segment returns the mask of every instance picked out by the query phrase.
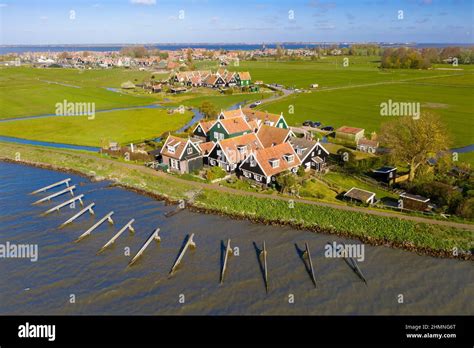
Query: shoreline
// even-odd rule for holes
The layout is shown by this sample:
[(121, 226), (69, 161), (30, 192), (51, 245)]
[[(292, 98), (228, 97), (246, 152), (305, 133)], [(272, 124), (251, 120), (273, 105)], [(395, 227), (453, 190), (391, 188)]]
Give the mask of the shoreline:
[[(417, 246), (407, 243), (402, 243), (394, 241), (367, 236), (355, 235), (348, 231), (341, 231), (322, 228), (316, 225), (312, 226), (304, 226), (300, 223), (275, 220), (252, 216), (248, 213), (244, 213), (238, 214), (217, 209), (210, 208), (200, 204), (188, 202), (185, 207), (191, 211), (203, 214), (209, 214), (221, 216), (236, 220), (245, 220), (257, 224), (261, 224), (273, 226), (290, 227), (299, 230), (304, 230), (314, 233), (323, 233), (329, 235), (334, 235), (343, 238), (354, 239), (366, 244), (373, 246), (383, 246), (416, 253), (419, 255), (468, 261), (474, 261), (474, 255), (467, 253), (460, 254), (455, 256), (452, 251), (444, 250), (439, 250), (427, 247)], [(66, 168), (55, 165), (21, 160), (18, 161), (7, 158), (0, 158), (0, 161), (8, 163), (29, 166), (43, 169), (54, 170), (59, 172), (73, 174), (90, 180), (93, 182), (110, 181), (110, 187), (118, 187), (139, 194), (144, 195), (159, 201), (163, 201), (167, 204), (177, 204), (179, 200), (171, 198), (166, 195), (153, 192), (116, 181), (94, 175), (89, 174), (70, 168)]]

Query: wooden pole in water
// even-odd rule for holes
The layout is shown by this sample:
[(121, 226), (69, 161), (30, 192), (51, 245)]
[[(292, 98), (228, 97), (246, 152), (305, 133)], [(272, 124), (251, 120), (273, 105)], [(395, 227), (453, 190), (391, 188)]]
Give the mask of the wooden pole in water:
[(196, 246), (196, 245), (193, 240), (194, 234), (194, 232), (188, 239), (185, 245), (174, 264), (172, 267), (170, 272), (169, 275), (172, 275), (174, 272), (176, 268), (181, 262), (184, 255), (186, 251), (189, 247), (195, 248)]
[(48, 196), (38, 200), (31, 204), (35, 205), (41, 203), (45, 201), (50, 201), (51, 199), (61, 195), (68, 192), (72, 195), (70, 196), (74, 196), (74, 192), (72, 191), (77, 187), (74, 185), (62, 190)]
[(227, 263), (228, 257), (229, 255), (233, 254), (232, 250), (230, 246), (231, 239), (228, 239), (226, 248), (225, 252), (224, 261), (222, 269), (221, 274), (220, 284), (223, 284), (225, 272), (227, 267)]
[(314, 269), (313, 266), (310, 251), (307, 242), (305, 242), (305, 248), (306, 246), (305, 254), (308, 259), (309, 264), (310, 268), (311, 278), (314, 285), (316, 288), (316, 281), (314, 273)]
[(47, 190), (60, 185), (65, 184), (69, 187), (69, 181), (72, 179), (68, 178), (63, 180), (62, 180), (52, 184), (48, 186), (46, 186), (30, 193), (31, 194), (36, 194)]
[(72, 222), (76, 219), (82, 215), (86, 212), (89, 211), (90, 214), (94, 215), (94, 212), (92, 208), (95, 206), (95, 203), (91, 203), (86, 207), (73, 216), (62, 224), (61, 224), (59, 228), (61, 228), (68, 224)]
[(132, 233), (136, 232), (132, 226), (132, 224), (135, 220), (136, 219), (131, 219), (128, 223), (124, 225), (120, 231), (111, 238), (98, 252), (99, 253), (100, 253), (112, 244), (113, 244), (118, 237), (127, 229)]
[(115, 212), (111, 211), (102, 218), (95, 224), (85, 232), (77, 238), (76, 243), (80, 241), (87, 236), (99, 226), (104, 222), (107, 220), (110, 224), (113, 224), (113, 221), (111, 217), (114, 213)]
[(146, 248), (151, 242), (152, 240), (156, 240), (158, 242), (162, 241), (159, 235), (160, 228), (156, 228), (155, 230), (149, 237), (137, 253), (132, 259), (129, 263), (128, 266), (130, 266), (134, 264), (142, 254)]
[(264, 278), (266, 291), (268, 293), (269, 288), (268, 284), (268, 280), (267, 261), (267, 254), (265, 240), (263, 243), (263, 249), (260, 253), (263, 257), (264, 274)]
[(43, 213), (43, 215), (47, 215), (54, 211), (59, 211), (59, 209), (76, 201), (79, 201), (81, 205), (82, 206), (83, 206), (83, 202), (82, 199), (84, 196), (84, 194), (80, 194), (80, 195), (75, 197), (60, 204), (50, 209)]

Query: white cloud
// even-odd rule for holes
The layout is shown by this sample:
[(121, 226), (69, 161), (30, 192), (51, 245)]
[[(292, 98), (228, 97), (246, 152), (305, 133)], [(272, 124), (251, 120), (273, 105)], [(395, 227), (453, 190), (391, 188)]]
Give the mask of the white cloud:
[(145, 5), (154, 5), (156, 4), (156, 0), (130, 0), (131, 5), (132, 4)]

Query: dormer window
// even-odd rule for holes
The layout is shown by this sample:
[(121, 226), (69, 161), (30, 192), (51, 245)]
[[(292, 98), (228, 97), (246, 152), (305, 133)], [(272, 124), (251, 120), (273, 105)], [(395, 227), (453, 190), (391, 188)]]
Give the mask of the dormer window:
[(245, 152), (246, 146), (244, 145), (239, 145), (238, 147), (237, 145), (237, 149), (241, 155), (242, 154)]
[(175, 147), (170, 145), (167, 146), (168, 152), (169, 152), (173, 154), (175, 153)]
[(280, 160), (278, 159), (270, 159), (269, 161), (273, 169), (274, 168), (278, 168), (280, 163)]
[(292, 163), (294, 160), (294, 155), (292, 154), (285, 154), (284, 156), (285, 160), (289, 163)]

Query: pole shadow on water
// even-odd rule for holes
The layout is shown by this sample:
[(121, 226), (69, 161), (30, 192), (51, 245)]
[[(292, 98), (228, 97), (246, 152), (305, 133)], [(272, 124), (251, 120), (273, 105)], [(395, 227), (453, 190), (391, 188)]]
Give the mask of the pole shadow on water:
[(256, 251), (256, 255), (260, 271), (261, 272), (265, 287), (267, 294), (268, 292), (268, 285), (266, 276), (265, 269), (264, 265), (261, 259), (261, 257), (263, 250), (258, 247), (255, 242), (252, 242), (255, 250)]
[(192, 237), (192, 236), (188, 234), (183, 241), (178, 254), (169, 273), (168, 278), (168, 279), (172, 277), (176, 271), (180, 267), (182, 258), (184, 257), (184, 254)]
[[(345, 252), (343, 251), (342, 259), (346, 264), (355, 274), (358, 278), (364, 282), (367, 287), (368, 285), (367, 281), (366, 279), (359, 267), (357, 263), (352, 257), (343, 255)], [(329, 242), (327, 242), (327, 245), (333, 245)], [(342, 244), (345, 249), (345, 245), (343, 242)]]
[(306, 250), (300, 248), (297, 243), (294, 244), (297, 254), (303, 263), (305, 267), (305, 269), (309, 276), (311, 281), (316, 288), (317, 284), (316, 286), (316, 280), (314, 276), (313, 271), (310, 266), (305, 257), (305, 252)]
[(219, 280), (221, 285), (223, 282), (223, 278), (224, 274), (223, 273), (224, 269), (224, 265), (226, 253), (227, 248), (223, 240), (221, 240), (220, 243), (220, 252), (221, 250), (220, 259), (220, 273)]

